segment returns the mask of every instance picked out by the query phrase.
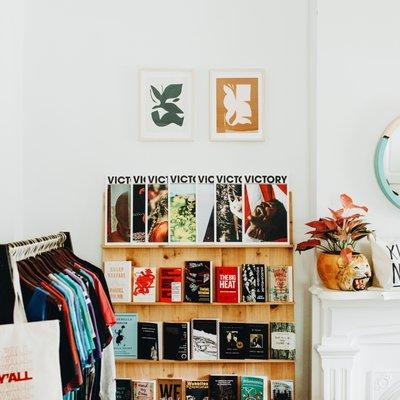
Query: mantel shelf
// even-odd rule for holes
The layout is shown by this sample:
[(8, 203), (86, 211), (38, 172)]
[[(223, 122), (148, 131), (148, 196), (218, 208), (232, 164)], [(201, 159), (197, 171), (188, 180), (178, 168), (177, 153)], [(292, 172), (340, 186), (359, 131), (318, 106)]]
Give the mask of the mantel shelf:
[(272, 363), (294, 363), (295, 360), (267, 359), (229, 359), (207, 360), (187, 360), (183, 361), (173, 360), (150, 360), (122, 358), (120, 359), (116, 359), (116, 363), (137, 364), (175, 364), (175, 363), (184, 365), (185, 364), (226, 364), (224, 363), (233, 364), (237, 364), (246, 363), (250, 364), (257, 363), (261, 364)]
[(322, 300), (335, 301), (379, 301), (396, 301), (400, 300), (400, 290), (386, 291), (380, 288), (375, 287), (371, 287), (366, 290), (362, 291), (347, 291), (333, 290), (317, 285), (313, 285), (309, 290), (312, 294)]
[(149, 306), (153, 307), (164, 306), (192, 307), (203, 306), (210, 306), (219, 307), (230, 306), (239, 307), (246, 306), (252, 307), (259, 306), (263, 307), (272, 306), (287, 306), (294, 305), (294, 302), (277, 302), (243, 303), (219, 303), (215, 302), (211, 303), (204, 303), (182, 302), (171, 303), (163, 302), (113, 302), (113, 305), (118, 306), (127, 306), (131, 307), (138, 306)]
[(213, 248), (217, 249), (232, 248), (262, 248), (275, 249), (284, 248), (293, 249), (293, 244), (287, 243), (280, 243), (278, 242), (274, 243), (162, 243), (164, 244), (156, 243), (114, 243), (103, 244), (102, 249), (135, 249), (158, 248), (162, 249), (185, 248)]

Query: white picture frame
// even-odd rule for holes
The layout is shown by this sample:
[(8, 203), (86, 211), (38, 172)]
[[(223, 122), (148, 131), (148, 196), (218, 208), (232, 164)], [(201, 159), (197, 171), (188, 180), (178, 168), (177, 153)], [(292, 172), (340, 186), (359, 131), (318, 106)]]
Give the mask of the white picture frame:
[(139, 139), (143, 141), (193, 141), (194, 116), (193, 71), (189, 69), (143, 69), (139, 71), (139, 85), (140, 89), (139, 106), (139, 111), (140, 131)]
[(210, 141), (265, 141), (265, 123), (264, 119), (265, 111), (265, 74), (263, 69), (219, 69), (210, 71)]

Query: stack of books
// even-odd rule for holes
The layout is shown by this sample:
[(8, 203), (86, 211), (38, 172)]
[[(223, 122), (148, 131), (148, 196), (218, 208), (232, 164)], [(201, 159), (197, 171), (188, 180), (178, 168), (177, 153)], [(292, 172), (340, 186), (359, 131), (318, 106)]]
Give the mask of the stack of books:
[(252, 399), (261, 400), (294, 400), (294, 392), (293, 381), (289, 380), (270, 380), (270, 386), (268, 391), (268, 378), (264, 376), (211, 375), (209, 375), (209, 380), (160, 379), (154, 380), (139, 380), (117, 379), (117, 400), (204, 400), (248, 400)]
[(116, 358), (123, 358), (157, 360), (161, 359), (183, 361), (191, 360), (248, 359), (295, 359), (295, 325), (291, 322), (273, 322), (269, 324), (263, 323), (222, 322), (217, 319), (203, 318), (196, 318), (186, 322), (139, 322), (137, 313), (117, 313), (117, 322), (113, 329), (114, 350)]
[(112, 300), (116, 302), (126, 302), (149, 303), (159, 302), (172, 303), (188, 302), (199, 303), (238, 303), (293, 302), (293, 272), (291, 266), (266, 266), (262, 264), (244, 264), (240, 266), (212, 266), (212, 261), (186, 261), (183, 267), (132, 267), (130, 261), (110, 261), (105, 263), (105, 274), (108, 284)]

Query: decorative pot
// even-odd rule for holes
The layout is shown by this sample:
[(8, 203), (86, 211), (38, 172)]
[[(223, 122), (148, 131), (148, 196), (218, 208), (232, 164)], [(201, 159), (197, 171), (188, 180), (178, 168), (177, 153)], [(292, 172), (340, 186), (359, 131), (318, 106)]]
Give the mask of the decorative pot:
[(353, 253), (352, 261), (350, 263), (346, 263), (340, 256), (340, 254), (335, 254), (321, 253), (318, 258), (317, 265), (318, 274), (325, 287), (335, 290), (354, 291), (365, 290), (371, 277), (371, 268), (366, 257), (363, 254)]

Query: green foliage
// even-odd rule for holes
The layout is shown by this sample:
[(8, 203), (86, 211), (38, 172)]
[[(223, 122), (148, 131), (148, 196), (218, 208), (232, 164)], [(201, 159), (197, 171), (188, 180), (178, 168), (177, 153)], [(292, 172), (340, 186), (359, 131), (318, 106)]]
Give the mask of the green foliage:
[(188, 194), (186, 195), (176, 195), (171, 198), (171, 211), (170, 222), (171, 242), (196, 242), (196, 203), (194, 194)]
[[(154, 111), (151, 114), (153, 122), (159, 127), (163, 127), (171, 124), (175, 124), (179, 126), (182, 126), (185, 117), (177, 114), (184, 114), (183, 110), (178, 107), (175, 103), (179, 101), (179, 97), (182, 91), (182, 84), (170, 84), (161, 92), (151, 85), (150, 95), (154, 103), (157, 104), (153, 107)], [(157, 109), (163, 109), (166, 113), (162, 117)]]

